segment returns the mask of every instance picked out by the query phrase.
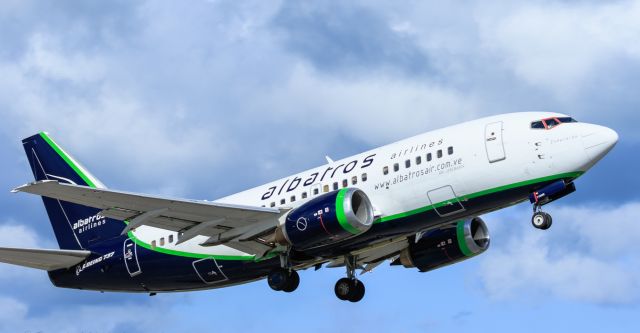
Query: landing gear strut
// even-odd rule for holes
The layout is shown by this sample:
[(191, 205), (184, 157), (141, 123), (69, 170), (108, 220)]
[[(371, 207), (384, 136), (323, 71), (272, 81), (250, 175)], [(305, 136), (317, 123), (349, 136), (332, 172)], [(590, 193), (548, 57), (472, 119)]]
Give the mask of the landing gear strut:
[(356, 265), (356, 258), (352, 256), (347, 256), (345, 259), (345, 264), (347, 271), (347, 278), (342, 278), (338, 280), (335, 286), (334, 290), (337, 297), (341, 300), (347, 300), (351, 302), (357, 302), (361, 300), (364, 296), (365, 292), (365, 288), (364, 284), (360, 281), (356, 279), (355, 273)]
[(288, 259), (288, 254), (284, 254), (280, 256), (281, 266), (282, 267), (273, 269), (269, 274), (267, 279), (269, 284), (270, 288), (276, 291), (293, 292), (299, 286), (300, 280), (298, 273), (292, 269)]
[(550, 228), (552, 224), (552, 217), (550, 214), (546, 213), (541, 210), (541, 206), (538, 205), (534, 205), (534, 212), (531, 221), (532, 225), (537, 229), (546, 230)]

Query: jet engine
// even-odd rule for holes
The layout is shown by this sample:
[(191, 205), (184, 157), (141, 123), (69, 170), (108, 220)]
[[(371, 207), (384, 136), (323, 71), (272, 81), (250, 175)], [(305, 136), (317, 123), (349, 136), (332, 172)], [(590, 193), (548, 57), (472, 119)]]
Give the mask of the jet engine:
[(391, 265), (402, 265), (407, 268), (418, 268), (421, 272), (425, 272), (468, 259), (483, 252), (489, 247), (490, 241), (489, 233), (486, 225), (482, 219), (478, 217), (472, 219), (458, 222), (449, 226), (442, 228), (428, 231), (416, 237), (414, 241), (411, 241), (410, 245), (402, 251), (400, 257)]
[(294, 249), (302, 251), (354, 237), (370, 229), (374, 219), (374, 210), (366, 194), (361, 190), (354, 188), (343, 188), (343, 189), (323, 194), (292, 210), (276, 231), (276, 239), (278, 243), (285, 245), (291, 245)]

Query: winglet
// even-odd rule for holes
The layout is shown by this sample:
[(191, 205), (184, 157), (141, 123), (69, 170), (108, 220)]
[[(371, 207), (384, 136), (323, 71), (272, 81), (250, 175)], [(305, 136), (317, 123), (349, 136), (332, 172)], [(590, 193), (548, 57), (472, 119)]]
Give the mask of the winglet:
[(327, 161), (328, 164), (330, 164), (334, 163), (333, 159), (327, 155), (325, 157)]

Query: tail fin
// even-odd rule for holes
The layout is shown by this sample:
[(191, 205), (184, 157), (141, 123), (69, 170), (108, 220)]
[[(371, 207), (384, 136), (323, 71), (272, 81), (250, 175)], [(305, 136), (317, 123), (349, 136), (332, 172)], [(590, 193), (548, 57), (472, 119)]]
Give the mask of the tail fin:
[[(123, 223), (100, 216), (98, 209), (44, 197), (43, 201), (60, 248), (74, 250), (85, 249), (101, 240), (108, 239), (119, 235), (124, 227)], [(22, 141), (32, 171), (36, 180), (56, 180), (60, 182), (98, 188), (105, 188), (105, 186), (72, 157), (68, 154), (49, 137), (47, 133), (41, 132)]]

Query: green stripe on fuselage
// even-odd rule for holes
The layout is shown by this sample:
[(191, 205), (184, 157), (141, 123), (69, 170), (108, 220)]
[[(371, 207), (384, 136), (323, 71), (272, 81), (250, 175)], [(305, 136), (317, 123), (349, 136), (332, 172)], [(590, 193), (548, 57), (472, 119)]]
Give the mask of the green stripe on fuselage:
[[(520, 187), (544, 182), (554, 180), (569, 178), (573, 179), (577, 178), (583, 174), (583, 172), (570, 172), (572, 173), (567, 173), (549, 176), (515, 183), (497, 187), (451, 199), (456, 199), (463, 202), (469, 199), (472, 199)], [(407, 217), (442, 207), (448, 204), (451, 200), (450, 198), (449, 200), (415, 209), (410, 211), (387, 216), (374, 221), (374, 224), (386, 222)], [(426, 191), (425, 196), (426, 198)]]

